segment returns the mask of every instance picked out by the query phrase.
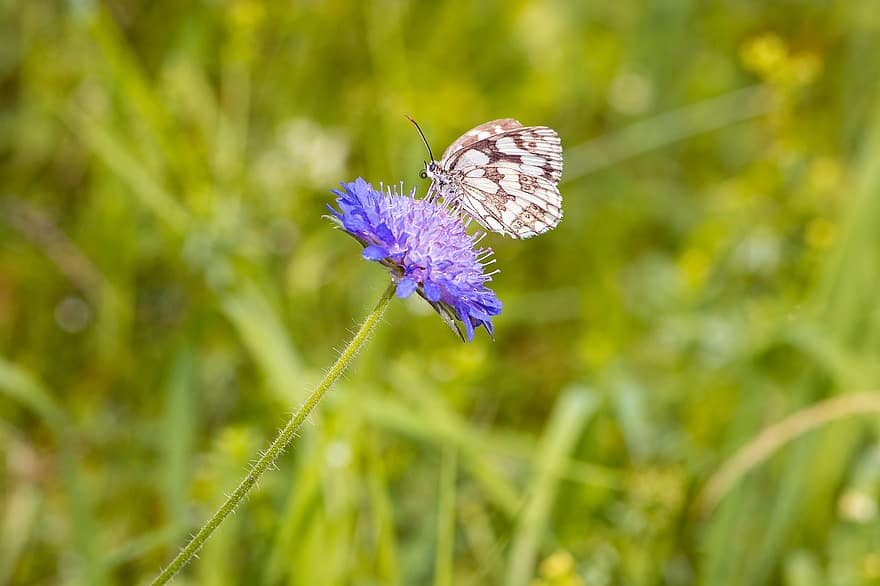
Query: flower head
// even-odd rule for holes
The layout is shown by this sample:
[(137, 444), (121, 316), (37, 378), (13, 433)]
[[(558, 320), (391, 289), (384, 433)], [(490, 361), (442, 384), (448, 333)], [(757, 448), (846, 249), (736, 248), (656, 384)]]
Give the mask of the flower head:
[[(460, 218), (438, 202), (414, 198), (413, 194), (401, 195), (395, 191), (379, 192), (361, 178), (342, 185), (343, 189), (335, 191), (339, 211), (328, 205), (334, 221), (364, 246), (363, 258), (381, 263), (388, 268), (397, 285), (396, 295), (405, 298), (416, 292), (429, 302), (446, 322), (464, 339), (473, 340), (474, 329), (482, 325), (491, 336), (493, 332), (491, 317), (500, 314), (503, 304), (486, 285), (492, 274), (485, 271), (492, 253), (491, 249), (476, 249), (480, 236), (467, 234)], [(463, 334), (458, 323), (463, 323), (465, 330)]]

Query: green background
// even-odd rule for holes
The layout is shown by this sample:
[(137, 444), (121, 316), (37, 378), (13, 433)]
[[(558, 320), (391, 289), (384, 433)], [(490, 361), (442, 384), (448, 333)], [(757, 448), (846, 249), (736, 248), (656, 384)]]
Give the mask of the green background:
[(557, 229), (529, 241), (489, 236), (501, 272), (491, 284), (504, 304), (492, 343), (481, 329), (472, 344), (462, 344), (421, 299), (395, 300), (377, 333), (284, 456), (178, 580), (178, 584), (510, 584), (515, 585), (698, 584), (880, 584), (878, 401), (880, 333), (880, 11), (872, 0), (528, 2), (182, 2), (4, 0), (0, 10), (0, 584), (125, 584), (147, 582), (211, 513), (329, 365), (385, 287), (387, 272), (361, 259), (359, 246), (321, 217), (337, 183), (355, 178), (417, 186), (425, 149), (404, 114), (419, 120), (436, 153), (477, 123), (507, 116), (557, 129), (565, 148), (564, 219)]

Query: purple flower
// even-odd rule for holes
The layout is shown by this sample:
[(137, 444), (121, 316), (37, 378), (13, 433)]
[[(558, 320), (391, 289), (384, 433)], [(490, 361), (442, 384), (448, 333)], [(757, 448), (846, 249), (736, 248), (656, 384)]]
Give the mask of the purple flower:
[[(416, 292), (429, 302), (444, 320), (463, 339), (472, 340), (475, 328), (483, 326), (491, 337), (493, 330), (491, 317), (500, 314), (503, 304), (486, 285), (493, 273), (485, 273), (485, 267), (491, 263), (492, 249), (476, 249), (480, 235), (468, 235), (460, 218), (440, 203), (413, 198), (414, 191), (407, 196), (390, 190), (386, 193), (376, 190), (362, 178), (342, 184), (343, 190), (335, 192), (339, 210), (327, 205), (333, 215), (329, 217), (364, 246), (363, 258), (381, 263), (388, 268), (397, 286), (396, 295), (405, 298)], [(463, 334), (458, 322), (465, 324)]]

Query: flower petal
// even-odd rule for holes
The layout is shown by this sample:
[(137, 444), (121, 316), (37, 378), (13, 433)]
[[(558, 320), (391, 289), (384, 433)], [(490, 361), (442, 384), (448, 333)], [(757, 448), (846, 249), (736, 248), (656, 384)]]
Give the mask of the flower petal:
[(380, 246), (375, 245), (371, 245), (364, 248), (362, 255), (364, 259), (372, 261), (379, 261), (389, 256), (388, 250)]
[(436, 302), (440, 300), (442, 291), (440, 287), (436, 283), (430, 282), (426, 282), (424, 286), (424, 292), (425, 296), (429, 301)]
[(417, 288), (417, 282), (413, 279), (409, 277), (404, 277), (399, 281), (397, 286), (396, 293), (397, 297), (402, 298), (406, 298), (410, 296)]

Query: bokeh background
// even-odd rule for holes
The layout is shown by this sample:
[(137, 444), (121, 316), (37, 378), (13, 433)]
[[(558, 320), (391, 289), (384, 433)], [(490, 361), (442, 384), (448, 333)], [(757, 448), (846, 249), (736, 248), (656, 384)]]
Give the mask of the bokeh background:
[(181, 584), (504, 584), (541, 586), (627, 584), (877, 584), (880, 580), (878, 399), (880, 335), (880, 12), (873, 0), (529, 2), (343, 2), (5, 0), (0, 12), (0, 584), (128, 584), (148, 581), (220, 503), (333, 359), (388, 282), (382, 267), (361, 260), (359, 246), (321, 217), (339, 182), (356, 178), (426, 187), (417, 175), (426, 153), (404, 113), (418, 119), (437, 153), (469, 127), (500, 116), (555, 128), (563, 138), (565, 219), (556, 230), (526, 242), (489, 236), (502, 271), (492, 283), (505, 305), (493, 342), (480, 331), (472, 344), (462, 344), (420, 299), (396, 300), (375, 336), (278, 464), (177, 581)]

